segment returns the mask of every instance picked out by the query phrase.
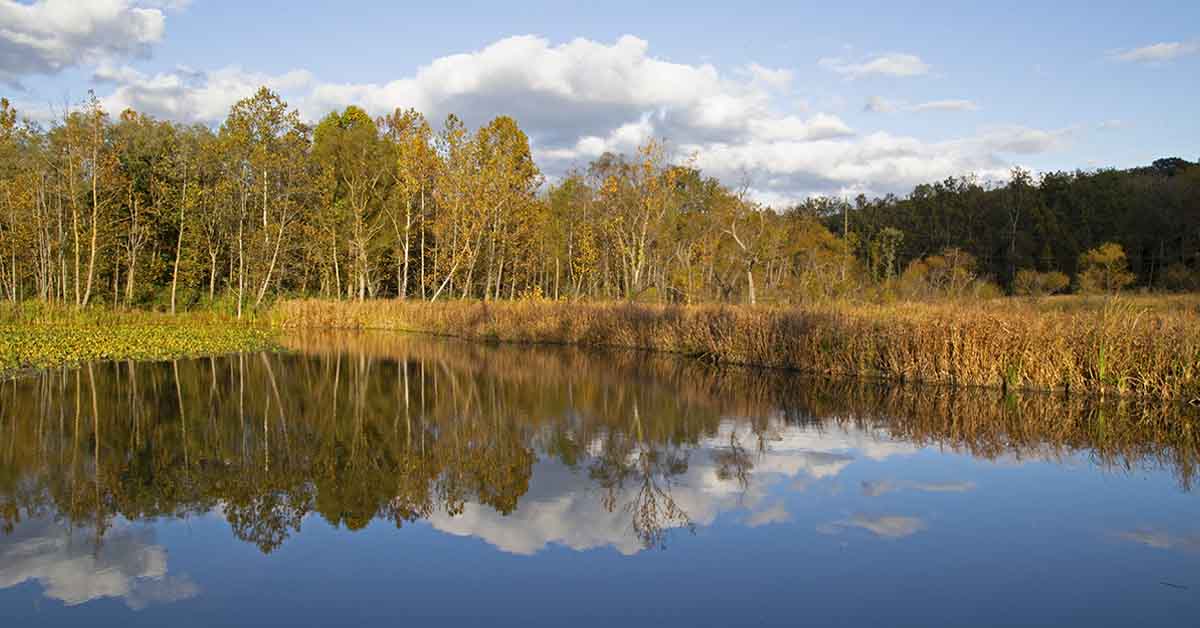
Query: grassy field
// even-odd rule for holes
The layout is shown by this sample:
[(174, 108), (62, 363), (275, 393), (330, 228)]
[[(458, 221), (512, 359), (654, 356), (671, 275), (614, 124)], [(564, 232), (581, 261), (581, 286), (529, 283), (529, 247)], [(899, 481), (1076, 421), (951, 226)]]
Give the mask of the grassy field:
[(840, 303), (797, 307), (675, 306), (540, 301), (423, 303), (392, 301), (339, 302), (296, 300), (278, 302), (266, 317), (272, 325), (287, 329), (386, 329), (447, 335), (476, 340), (622, 347), (678, 353), (714, 362), (790, 369), (836, 377), (863, 377), (953, 385), (1064, 391), (1073, 394), (1130, 395), (1189, 400), (1200, 398), (1200, 301), (1193, 297), (1137, 297), (1121, 299), (1088, 299), (1076, 297), (1039, 300), (1001, 299), (977, 302), (904, 303), (881, 305)]
[(205, 313), (171, 315), (137, 311), (61, 308), (28, 304), (20, 307), (0, 309), (0, 376), (27, 369), (76, 364), (92, 360), (163, 359), (186, 356), (220, 354), (274, 347), (274, 333), (264, 326), (237, 322), (226, 317)]

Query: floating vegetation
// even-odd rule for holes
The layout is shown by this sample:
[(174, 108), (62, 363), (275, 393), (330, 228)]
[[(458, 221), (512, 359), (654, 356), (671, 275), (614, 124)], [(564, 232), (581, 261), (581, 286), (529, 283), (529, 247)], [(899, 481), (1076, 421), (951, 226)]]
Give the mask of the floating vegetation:
[(66, 316), (59, 319), (44, 317), (18, 323), (10, 321), (0, 322), (0, 375), (6, 376), (25, 369), (79, 364), (96, 360), (152, 360), (188, 356), (213, 355), (274, 348), (274, 333), (264, 328), (208, 316), (155, 316), (142, 313), (109, 313), (101, 315)]

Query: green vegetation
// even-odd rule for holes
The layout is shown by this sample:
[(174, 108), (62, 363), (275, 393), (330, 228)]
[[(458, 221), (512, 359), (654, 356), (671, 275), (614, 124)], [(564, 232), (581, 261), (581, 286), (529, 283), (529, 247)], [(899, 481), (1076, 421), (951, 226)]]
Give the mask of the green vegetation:
[(77, 364), (97, 360), (156, 360), (184, 356), (209, 355), (274, 348), (274, 334), (268, 330), (215, 315), (191, 314), (172, 316), (151, 313), (38, 307), (27, 307), (0, 312), (0, 376), (23, 369)]
[(1074, 394), (1109, 394), (1191, 399), (1200, 398), (1200, 307), (1195, 299), (1158, 299), (1156, 308), (1140, 307), (1138, 301), (1073, 299), (1038, 303), (1007, 299), (881, 305), (836, 303), (798, 307), (678, 306), (552, 302), (539, 300), (493, 303), (470, 302), (426, 303), (396, 301), (341, 302), (302, 300), (280, 302), (268, 316), (274, 325), (297, 329), (387, 329), (424, 332), (481, 340), (610, 346), (680, 353), (715, 362), (799, 370), (828, 376), (880, 378), (964, 386), (1064, 390)]

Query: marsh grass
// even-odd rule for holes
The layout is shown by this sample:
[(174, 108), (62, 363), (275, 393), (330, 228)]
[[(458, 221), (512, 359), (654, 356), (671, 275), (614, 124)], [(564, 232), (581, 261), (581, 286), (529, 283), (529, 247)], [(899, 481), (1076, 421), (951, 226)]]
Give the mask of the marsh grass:
[(548, 301), (423, 303), (394, 301), (339, 302), (304, 300), (280, 301), (266, 316), (271, 325), (293, 329), (383, 329), (429, 333), (487, 341), (618, 347), (678, 353), (717, 363), (790, 369), (834, 377), (858, 377), (949, 385), (1061, 391), (1072, 394), (1129, 395), (1188, 400), (1200, 399), (1200, 309), (1192, 309), (1195, 300), (1147, 306), (1142, 299), (1056, 300), (1050, 304), (1011, 299), (976, 302), (902, 303), (885, 305), (836, 303), (802, 306), (670, 306), (617, 303), (573, 303)]
[(274, 347), (274, 334), (264, 327), (240, 322), (211, 313), (171, 315), (149, 312), (92, 308), (79, 310), (67, 307), (54, 307), (38, 304), (25, 304), (0, 310), (0, 376), (7, 376), (25, 369), (72, 365), (94, 360), (148, 360), (269, 349)]

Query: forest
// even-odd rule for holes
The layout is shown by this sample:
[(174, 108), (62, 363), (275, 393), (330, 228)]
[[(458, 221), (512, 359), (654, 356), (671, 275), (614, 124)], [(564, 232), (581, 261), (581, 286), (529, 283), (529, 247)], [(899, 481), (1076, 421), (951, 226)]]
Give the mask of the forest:
[(1015, 168), (1006, 182), (987, 182), (968, 175), (917, 187), (905, 197), (811, 198), (791, 207), (767, 207), (694, 167), (694, 156), (676, 155), (665, 140), (649, 140), (634, 155), (606, 155), (550, 181), (534, 161), (529, 139), (513, 118), (501, 116), (474, 130), (452, 114), (437, 129), (419, 112), (404, 109), (376, 119), (354, 105), (310, 125), (278, 95), (265, 88), (234, 105), (220, 126), (183, 125), (132, 111), (107, 112), (94, 94), (47, 125), (24, 119), (7, 100), (0, 101), (0, 294), (8, 301), (40, 300), (83, 307), (99, 304), (167, 310), (215, 307), (236, 315), (286, 296), (340, 299), (622, 299), (669, 303), (788, 303), (849, 297), (924, 299), (948, 296), (1106, 292), (1135, 288), (1163, 291), (1200, 290), (1200, 166), (1171, 157), (1137, 169), (1033, 173)]

